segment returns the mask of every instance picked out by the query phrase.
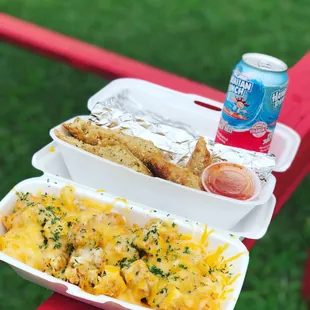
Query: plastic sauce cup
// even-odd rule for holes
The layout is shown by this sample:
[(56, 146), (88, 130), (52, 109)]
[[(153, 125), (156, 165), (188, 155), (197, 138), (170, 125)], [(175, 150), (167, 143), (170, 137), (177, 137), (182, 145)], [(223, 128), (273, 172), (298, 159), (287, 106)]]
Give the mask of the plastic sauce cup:
[(206, 191), (216, 194), (240, 200), (252, 200), (257, 197), (261, 190), (261, 183), (258, 177), (255, 172), (243, 166), (229, 162), (219, 162), (210, 165), (203, 171), (202, 176), (202, 183)]

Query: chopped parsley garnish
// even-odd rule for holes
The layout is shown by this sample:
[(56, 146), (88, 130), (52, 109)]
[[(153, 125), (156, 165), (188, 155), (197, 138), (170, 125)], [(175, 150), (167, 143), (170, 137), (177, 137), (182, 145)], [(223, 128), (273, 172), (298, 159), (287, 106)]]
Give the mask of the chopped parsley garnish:
[(143, 241), (147, 241), (149, 238), (151, 233), (154, 234), (155, 234), (159, 235), (157, 229), (157, 227), (156, 226), (152, 226), (153, 229), (148, 230), (147, 234), (146, 235), (143, 240)]
[(74, 250), (75, 249), (73, 244), (71, 243), (70, 242), (67, 246), (67, 251), (69, 254), (70, 256)]
[(47, 206), (46, 209), (47, 210), (53, 213), (55, 212), (53, 211), (55, 211), (53, 206)]
[(165, 278), (169, 277), (170, 273), (166, 273), (168, 274), (164, 273), (164, 271), (163, 270), (155, 266), (153, 266), (149, 268), (150, 272), (154, 274), (155, 275), (163, 277), (161, 278)]
[(176, 225), (177, 224), (173, 222), (172, 225), (172, 227), (175, 227)]
[(43, 245), (40, 245), (39, 248), (42, 249), (44, 247), (46, 249), (48, 244), (48, 240), (45, 236), (44, 238)]
[(26, 205), (26, 207), (29, 207), (37, 205), (33, 202), (27, 202)]
[(71, 227), (72, 226), (72, 222), (70, 220), (67, 224), (68, 227)]
[(55, 231), (54, 233), (53, 231), (53, 235), (52, 238), (49, 238), (55, 242), (57, 242), (59, 240), (60, 236), (59, 237), (60, 233), (59, 231)]
[(118, 261), (118, 264), (120, 267), (122, 269), (126, 267), (129, 267), (131, 263), (132, 263), (137, 260), (136, 259), (135, 257), (134, 257), (130, 259), (129, 259), (126, 257), (125, 256), (122, 260)]
[(24, 201), (28, 199), (28, 195), (31, 193), (28, 192), (24, 193), (20, 192), (17, 192), (16, 194), (18, 198), (19, 201)]
[(54, 249), (58, 249), (61, 248), (62, 244), (61, 243), (57, 243), (54, 245)]
[(179, 267), (186, 270), (187, 269), (189, 268), (183, 264), (179, 264)]
[(51, 221), (51, 222), (52, 225), (57, 224), (55, 223), (61, 219), (58, 217), (54, 217)]
[(186, 246), (184, 252), (182, 253), (189, 254), (190, 254), (190, 251), (188, 246)]
[(166, 287), (162, 289), (156, 294), (162, 294), (166, 293), (167, 295), (168, 289)]

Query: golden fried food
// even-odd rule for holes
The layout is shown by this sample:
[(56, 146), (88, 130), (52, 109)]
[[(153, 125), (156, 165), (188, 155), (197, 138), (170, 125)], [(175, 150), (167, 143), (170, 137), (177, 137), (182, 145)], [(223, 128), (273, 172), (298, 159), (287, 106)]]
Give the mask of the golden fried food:
[(150, 157), (155, 155), (162, 156), (162, 152), (150, 141), (138, 137), (126, 135), (115, 131), (110, 129), (104, 128), (97, 126), (90, 122), (86, 122), (80, 119), (81, 118), (76, 118), (73, 123), (69, 124), (64, 124), (63, 127), (69, 131), (74, 137), (88, 144), (104, 146), (110, 145), (121, 144), (125, 145), (134, 155), (146, 164), (150, 161)]
[(168, 180), (175, 183), (190, 187), (196, 189), (203, 190), (201, 179), (193, 173), (187, 169), (174, 164), (168, 161), (161, 157), (157, 156), (151, 158), (149, 165), (150, 170), (152, 171), (155, 176)]
[(103, 128), (93, 125), (90, 121), (86, 122), (79, 118), (77, 118), (71, 123), (63, 124), (63, 127), (67, 130), (77, 139), (88, 144), (94, 145), (107, 146), (116, 145), (120, 144), (118, 137), (118, 133), (108, 129)]
[(204, 138), (200, 137), (197, 142), (195, 149), (192, 154), (186, 166), (187, 169), (191, 171), (196, 175), (200, 177), (204, 169), (211, 164), (212, 159), (210, 153), (207, 148)]
[(136, 171), (147, 175), (152, 176), (152, 174), (149, 170), (143, 163), (143, 162), (136, 157), (123, 145), (118, 144), (103, 146), (95, 145), (91, 145), (83, 142), (73, 137), (64, 135), (55, 129), (55, 135), (62, 140), (66, 142), (76, 146), (86, 151), (106, 159), (119, 164), (130, 168)]
[(131, 136), (116, 132), (110, 129), (103, 128), (77, 118), (70, 124), (65, 124), (63, 125), (73, 136), (82, 141), (89, 144), (102, 146), (111, 145), (111, 144), (115, 146), (118, 143), (127, 147), (130, 152), (144, 163), (152, 172), (156, 176), (170, 181), (179, 184), (196, 189), (203, 190), (201, 179), (188, 169), (178, 166), (164, 159), (162, 152), (150, 141), (137, 137)]

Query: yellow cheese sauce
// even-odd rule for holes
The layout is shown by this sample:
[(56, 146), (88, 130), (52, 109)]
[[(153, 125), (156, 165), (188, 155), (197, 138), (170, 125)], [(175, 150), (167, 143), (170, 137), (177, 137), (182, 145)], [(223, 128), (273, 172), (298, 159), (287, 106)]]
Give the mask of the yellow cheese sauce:
[(0, 251), (32, 267), (56, 277), (77, 285), (87, 292), (97, 295), (103, 294), (147, 307), (164, 310), (211, 309), (221, 309), (222, 302), (227, 299), (232, 291), (231, 286), (238, 276), (230, 273), (232, 261), (238, 258), (242, 253), (228, 259), (224, 259), (223, 253), (229, 245), (220, 246), (214, 251), (208, 251), (208, 238), (212, 231), (205, 230), (199, 242), (195, 241), (191, 235), (181, 234), (176, 223), (171, 220), (152, 219), (143, 228), (136, 225), (129, 226), (120, 214), (111, 212), (112, 205), (105, 204), (86, 198), (77, 198), (73, 187), (67, 186), (62, 189), (60, 197), (52, 196), (38, 192), (36, 196), (26, 193), (16, 192), (17, 200), (12, 213), (3, 218), (3, 222), (8, 231), (0, 239)]

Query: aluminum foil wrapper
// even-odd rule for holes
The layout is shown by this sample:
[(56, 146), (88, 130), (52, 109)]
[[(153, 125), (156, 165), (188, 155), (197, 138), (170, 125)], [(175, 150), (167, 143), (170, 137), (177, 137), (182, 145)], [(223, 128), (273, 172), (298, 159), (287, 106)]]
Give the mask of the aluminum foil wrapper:
[[(191, 155), (196, 145), (199, 135), (193, 132), (189, 126), (183, 123), (164, 118), (163, 116), (147, 110), (135, 97), (131, 90), (126, 89), (114, 95), (97, 102), (91, 112), (90, 120), (100, 126), (116, 129), (128, 135), (135, 136), (152, 141), (156, 146), (162, 150), (166, 158), (172, 162), (181, 166), (185, 166)], [(272, 172), (275, 165), (275, 156), (271, 154), (266, 154), (249, 151), (216, 143), (212, 140), (204, 136), (209, 150), (214, 162), (226, 161), (242, 165), (256, 172), (263, 183)]]

